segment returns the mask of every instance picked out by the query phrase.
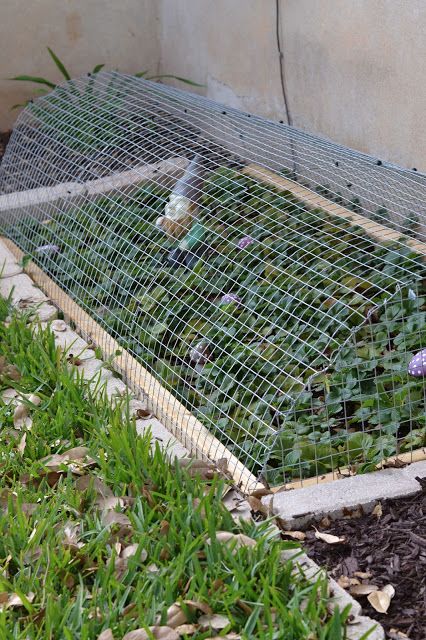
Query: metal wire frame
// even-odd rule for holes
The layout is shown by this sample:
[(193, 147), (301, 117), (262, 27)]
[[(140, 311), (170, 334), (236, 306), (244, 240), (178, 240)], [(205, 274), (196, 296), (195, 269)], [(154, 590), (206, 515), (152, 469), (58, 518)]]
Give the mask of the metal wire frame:
[[(371, 462), (371, 452), (362, 450), (372, 433), (378, 443), (373, 462), (403, 445), (411, 449), (417, 441), (406, 437), (418, 430), (425, 393), (419, 381), (411, 402), (412, 387), (395, 374), (386, 384), (395, 390), (407, 388), (403, 399), (392, 399), (394, 412), (403, 405), (408, 412), (391, 435), (361, 415), (356, 427), (366, 440), (351, 449), (351, 398), (345, 398), (337, 415), (325, 395), (315, 398), (316, 380), (333, 372), (344, 348), (357, 348), (357, 336), (369, 326), (369, 347), (378, 349), (381, 340), (392, 346), (393, 334), (378, 338), (373, 334), (392, 304), (411, 305), (398, 320), (401, 325), (419, 318), (415, 348), (424, 348), (424, 263), (413, 254), (403, 256), (406, 239), (395, 239), (383, 257), (375, 254), (382, 246), (350, 222), (332, 221), (324, 212), (264, 184), (260, 187), (241, 174), (248, 163), (271, 169), (312, 190), (312, 202), (319, 191), (337, 205), (343, 204), (381, 223), (387, 229), (424, 239), (426, 176), (389, 165), (302, 132), (218, 105), (209, 100), (120, 74), (106, 73), (72, 81), (31, 105), (19, 119), (0, 170), (0, 189), (5, 193), (28, 190), (28, 205), (2, 213), (5, 232), (69, 293), (167, 385), (169, 376), (175, 378), (175, 393), (246, 465), (275, 482), (318, 473), (358, 461)], [(199, 216), (208, 222), (209, 235), (199, 244), (206, 256), (196, 268), (196, 290), (209, 301), (206, 308), (194, 302), (190, 318), (175, 313), (166, 338), (154, 333), (141, 339), (145, 327), (155, 328), (180, 301), (182, 291), (173, 289), (194, 277), (192, 270), (168, 269), (163, 299), (156, 295), (166, 253), (172, 248), (155, 229), (154, 215), (160, 215), (176, 176), (156, 194), (126, 186), (94, 198), (85, 195), (32, 205), (30, 189), (70, 182), (82, 182), (108, 176), (174, 157), (191, 157), (197, 153), (203, 156), (207, 185), (223, 167), (233, 168), (221, 190), (222, 199), (213, 195), (207, 204), (203, 188), (198, 199)], [(369, 378), (364, 375), (364, 362), (355, 362), (351, 394), (358, 404), (372, 397), (364, 388), (375, 384), (378, 414), (389, 401), (389, 391), (381, 385), (386, 355), (383, 350)], [(210, 346), (220, 341), (223, 325), (234, 332), (231, 351), (216, 348), (214, 359), (198, 371), (187, 361), (189, 352), (208, 329)], [(237, 308), (222, 308), (216, 331), (210, 326), (217, 317), (221, 294), (236, 289), (241, 300)], [(235, 247), (246, 230), (256, 238), (257, 253)], [(208, 260), (223, 245), (228, 259), (224, 268)], [(266, 283), (262, 290), (254, 292), (250, 280), (256, 268)], [(59, 254), (39, 253), (47, 239), (61, 248)], [(286, 286), (263, 277), (271, 265)], [(289, 425), (301, 425), (310, 416), (309, 434), (289, 429)], [(154, 303), (141, 315), (141, 290)], [(238, 215), (223, 220), (223, 208), (237, 206)], [(136, 231), (141, 215), (150, 220), (142, 235)], [(408, 347), (398, 355), (403, 368), (411, 353)], [(176, 348), (177, 331), (190, 330), (196, 319), (197, 332), (181, 334)], [(267, 354), (272, 347), (280, 356), (275, 364)], [(326, 429), (316, 434), (319, 414)], [(205, 371), (215, 368), (215, 376), (204, 379)], [(310, 459), (304, 460), (302, 453), (311, 445)], [(97, 219), (104, 206), (107, 213), (101, 223)], [(273, 341), (280, 335), (288, 341), (282, 345)], [(155, 367), (162, 352), (161, 375)], [(343, 386), (331, 378), (332, 388)], [(259, 382), (248, 387), (250, 376)], [(356, 278), (362, 279), (362, 289), (357, 288)], [(338, 452), (332, 445), (343, 440)]]

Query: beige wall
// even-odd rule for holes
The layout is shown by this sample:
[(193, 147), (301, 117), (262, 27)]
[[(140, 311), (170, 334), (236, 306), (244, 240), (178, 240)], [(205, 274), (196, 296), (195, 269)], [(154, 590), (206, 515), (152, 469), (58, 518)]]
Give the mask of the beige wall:
[[(60, 0), (2, 0), (0, 19), (0, 79), (20, 73), (43, 74), (58, 79), (45, 48), (48, 44), (67, 62), (73, 74), (82, 73), (98, 62), (106, 62), (108, 67), (130, 72), (146, 67), (188, 77), (206, 85), (198, 91), (226, 104), (276, 119), (285, 119), (276, 35), (276, 0)], [(423, 123), (426, 105), (426, 0), (281, 0), (281, 31), (284, 71), (290, 114), (295, 125), (387, 160), (426, 171), (426, 128)], [(28, 88), (0, 80), (0, 129), (12, 122), (9, 106), (28, 95)]]
[[(424, 121), (426, 110), (426, 0), (280, 0), (281, 33), (285, 79), (290, 112), (294, 125), (388, 160), (426, 171), (426, 128)], [(161, 68), (205, 82), (207, 96), (272, 118), (283, 119), (284, 109), (279, 73), (277, 44), (275, 30), (276, 0), (161, 0)]]
[(158, 58), (158, 38), (156, 0), (0, 0), (0, 129), (4, 129), (11, 125), (18, 113), (9, 111), (12, 105), (23, 101), (33, 94), (35, 85), (11, 82), (6, 79), (16, 75), (33, 75), (44, 76), (54, 81), (59, 81), (61, 77), (49, 56), (46, 47), (50, 46), (65, 64), (72, 75), (81, 75), (100, 63), (106, 63), (106, 68), (134, 72), (147, 68), (157, 72)]

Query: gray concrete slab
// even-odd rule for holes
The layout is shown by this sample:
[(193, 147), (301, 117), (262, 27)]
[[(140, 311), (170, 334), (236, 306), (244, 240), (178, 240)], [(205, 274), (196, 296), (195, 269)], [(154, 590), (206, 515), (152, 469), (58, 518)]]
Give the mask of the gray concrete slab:
[(166, 428), (160, 421), (155, 418), (147, 418), (149, 419), (139, 420), (136, 421), (136, 426), (138, 433), (143, 434), (150, 430), (152, 435), (153, 440), (159, 443), (160, 447), (168, 453), (170, 457), (179, 457), (177, 458), (189, 457), (189, 452)]
[(420, 486), (415, 477), (426, 477), (426, 461), (411, 464), (402, 469), (387, 469), (299, 489), (281, 492), (264, 497), (262, 501), (273, 513), (281, 518), (289, 529), (297, 529), (306, 528), (310, 523), (321, 520), (326, 514), (333, 519), (349, 516), (358, 510), (362, 512), (370, 512), (378, 501), (388, 498), (397, 498), (411, 495), (419, 491)]

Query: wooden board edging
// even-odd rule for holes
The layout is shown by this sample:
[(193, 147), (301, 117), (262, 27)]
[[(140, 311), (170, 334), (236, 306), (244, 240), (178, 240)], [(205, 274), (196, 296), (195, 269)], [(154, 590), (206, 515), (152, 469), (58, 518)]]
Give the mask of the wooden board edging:
[[(125, 382), (135, 391), (141, 391), (147, 396), (149, 408), (158, 417), (177, 439), (192, 453), (213, 461), (226, 458), (228, 465), (228, 471), (242, 492), (247, 493), (263, 487), (249, 470), (174, 396), (134, 358), (87, 313), (46, 274), (35, 263), (30, 263), (24, 270), (49, 298), (76, 326), (76, 331), (101, 349), (105, 358), (110, 358), (113, 368), (123, 376)], [(0, 239), (12, 253), (19, 263), (25, 254), (9, 239), (2, 237)], [(117, 356), (117, 351), (122, 353)]]
[(268, 169), (255, 164), (249, 164), (242, 171), (242, 173), (276, 188), (276, 189), (289, 192), (303, 202), (309, 209), (320, 208), (330, 215), (346, 219), (351, 223), (362, 227), (369, 236), (381, 243), (393, 241), (399, 242), (408, 246), (418, 253), (426, 257), (426, 244), (418, 240), (411, 238), (405, 238), (401, 241), (403, 234), (371, 220), (366, 217), (351, 211), (341, 205), (337, 204), (299, 184), (281, 176)]
[(170, 186), (169, 182), (180, 177), (188, 164), (188, 159), (181, 157), (177, 157), (151, 164), (138, 166), (132, 169), (82, 183), (73, 181), (73, 182), (62, 183), (49, 187), (42, 187), (0, 195), (0, 213), (31, 206), (51, 203), (66, 199), (70, 199), (80, 196), (93, 196), (105, 194), (114, 190), (132, 186), (137, 188), (140, 183), (153, 182), (161, 186)]

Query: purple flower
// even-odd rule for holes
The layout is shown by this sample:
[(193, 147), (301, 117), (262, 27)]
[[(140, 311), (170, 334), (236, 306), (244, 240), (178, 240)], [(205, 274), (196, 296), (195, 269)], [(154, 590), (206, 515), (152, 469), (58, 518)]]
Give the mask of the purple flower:
[(253, 238), (249, 236), (245, 236), (238, 241), (238, 245), (237, 243), (238, 248), (243, 249), (247, 247), (253, 243), (254, 241), (254, 239)]
[(220, 304), (223, 305), (234, 304), (238, 305), (242, 302), (240, 297), (238, 295), (231, 293), (227, 293), (222, 296)]
[(408, 372), (411, 376), (419, 378), (422, 377), (426, 377), (426, 349), (424, 349), (414, 356), (409, 363), (408, 368)]

